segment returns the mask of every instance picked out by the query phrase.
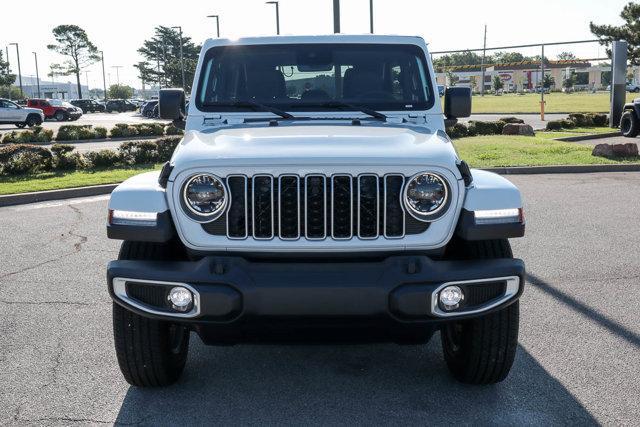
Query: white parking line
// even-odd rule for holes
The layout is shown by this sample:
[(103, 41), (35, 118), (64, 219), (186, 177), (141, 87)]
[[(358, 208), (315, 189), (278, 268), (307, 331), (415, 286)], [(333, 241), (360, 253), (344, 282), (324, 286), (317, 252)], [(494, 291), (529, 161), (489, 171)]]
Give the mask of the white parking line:
[(47, 208), (70, 205), (90, 203), (102, 201), (109, 199), (110, 195), (100, 195), (102, 196), (90, 197), (88, 198), (70, 199), (48, 202), (42, 202), (25, 205), (22, 206), (8, 207), (4, 209), (15, 211), (17, 212), (22, 211), (27, 211), (31, 210)]

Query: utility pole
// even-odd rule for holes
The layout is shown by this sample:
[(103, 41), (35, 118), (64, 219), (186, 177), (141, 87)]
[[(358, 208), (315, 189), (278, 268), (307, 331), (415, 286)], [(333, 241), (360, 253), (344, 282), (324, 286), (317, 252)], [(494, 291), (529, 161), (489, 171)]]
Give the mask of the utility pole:
[(89, 71), (85, 71), (85, 76), (87, 88), (88, 94), (89, 92), (89, 98), (90, 96), (90, 92), (89, 81), (88, 77)]
[(24, 98), (23, 86), (22, 81), (21, 68), (19, 51), (19, 47), (18, 43), (10, 43), (10, 45), (14, 45), (16, 46), (17, 58), (18, 67), (19, 85), (20, 89), (21, 97)]
[(481, 96), (484, 96), (485, 88), (485, 75), (486, 75), (485, 71), (486, 51), (487, 30), (487, 26), (485, 23), (484, 30), (484, 38), (483, 51), (482, 58), (481, 71), (482, 75), (481, 80), (482, 80), (481, 85)]
[(276, 19), (276, 25), (277, 35), (281, 34), (280, 33), (279, 16), (279, 1), (267, 1), (266, 4), (271, 4), (275, 5)]
[(615, 128), (619, 127), (621, 118), (623, 111), (625, 102), (627, 75), (628, 45), (626, 41), (619, 40), (612, 42), (611, 53), (612, 51), (612, 70), (611, 93), (610, 120), (610, 127)]
[(163, 78), (165, 87), (168, 87), (167, 82), (167, 77), (166, 73), (167, 63), (166, 44), (166, 40), (163, 36), (162, 53), (163, 51)]
[(206, 17), (211, 18), (215, 18), (216, 20), (216, 24), (217, 38), (220, 38), (220, 34), (219, 19), (219, 15), (209, 15)]
[(103, 51), (100, 51), (101, 57), (102, 69), (103, 79), (104, 99), (106, 102), (107, 98), (106, 80), (105, 75), (105, 68)]
[(340, 0), (333, 0), (333, 7), (334, 29), (334, 33), (340, 33)]
[(186, 86), (185, 71), (184, 67), (183, 50), (183, 43), (182, 30), (181, 26), (174, 26), (173, 29), (177, 28), (179, 30), (180, 50), (181, 73), (182, 75), (182, 86), (186, 91)]
[(545, 57), (545, 46), (544, 43), (541, 47), (541, 99), (540, 103), (541, 113), (541, 121), (545, 121), (545, 105), (546, 103), (544, 98), (545, 94), (544, 80), (545, 78), (545, 67), (544, 63)]
[(373, 34), (374, 32), (374, 21), (373, 4), (373, 0), (370, 0), (370, 33)]
[(38, 98), (41, 98), (40, 82), (39, 77), (38, 62), (37, 57), (37, 53), (35, 52), (33, 52), (35, 61), (36, 75), (37, 86)]

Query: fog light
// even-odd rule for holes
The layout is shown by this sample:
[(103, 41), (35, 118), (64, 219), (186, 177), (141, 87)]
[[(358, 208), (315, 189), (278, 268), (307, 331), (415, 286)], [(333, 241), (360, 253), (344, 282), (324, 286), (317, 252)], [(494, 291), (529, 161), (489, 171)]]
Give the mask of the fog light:
[(175, 287), (170, 290), (167, 298), (170, 303), (171, 301), (172, 308), (177, 311), (184, 312), (188, 311), (192, 308), (193, 304), (193, 296), (190, 290), (186, 288), (182, 287)]
[(463, 292), (461, 288), (457, 286), (446, 286), (440, 293), (439, 300), (443, 309), (448, 311), (453, 310), (459, 308), (460, 302), (464, 300), (464, 296)]

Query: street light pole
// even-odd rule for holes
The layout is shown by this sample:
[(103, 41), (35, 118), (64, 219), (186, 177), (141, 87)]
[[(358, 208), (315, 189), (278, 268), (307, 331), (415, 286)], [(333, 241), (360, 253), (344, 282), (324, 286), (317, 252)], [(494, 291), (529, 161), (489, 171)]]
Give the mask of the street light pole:
[(334, 29), (334, 33), (340, 33), (340, 0), (333, 0), (333, 7)]
[(117, 81), (117, 85), (120, 86), (119, 77), (119, 69), (123, 67), (124, 66), (113, 66), (110, 68), (114, 68), (116, 69)]
[(103, 51), (101, 51), (100, 50), (102, 67), (103, 81), (104, 96), (105, 102), (107, 99), (106, 81), (105, 72), (105, 68)]
[(374, 19), (373, 4), (373, 0), (370, 0), (370, 33), (373, 34), (374, 32)]
[(275, 5), (276, 19), (276, 23), (277, 35), (281, 34), (280, 33), (279, 16), (279, 1), (267, 1), (266, 4), (271, 4)]
[(211, 18), (215, 18), (216, 20), (216, 24), (217, 38), (220, 38), (219, 18), (219, 15), (209, 15), (206, 17)]
[(21, 68), (19, 51), (19, 47), (18, 43), (10, 43), (10, 45), (14, 45), (16, 46), (17, 58), (18, 67), (19, 85), (20, 89), (21, 97), (24, 98), (23, 86), (22, 81)]
[[(88, 77), (89, 71), (85, 71), (85, 76), (87, 88), (88, 93), (90, 90)], [(90, 92), (89, 95), (90, 97)]]
[(37, 53), (33, 51), (35, 62), (36, 74), (37, 86), (38, 98), (41, 98), (41, 94), (39, 77), (38, 62), (37, 57)]
[(182, 30), (181, 26), (175, 26), (170, 28), (176, 28), (179, 30), (180, 48), (180, 58), (181, 66), (182, 82), (182, 86), (186, 91), (186, 86), (185, 71), (184, 67), (183, 50), (183, 45)]

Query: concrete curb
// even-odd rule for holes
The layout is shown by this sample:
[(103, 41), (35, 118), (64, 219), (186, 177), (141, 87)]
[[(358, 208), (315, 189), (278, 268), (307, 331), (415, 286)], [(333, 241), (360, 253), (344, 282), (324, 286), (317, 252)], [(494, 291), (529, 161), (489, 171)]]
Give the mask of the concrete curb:
[(556, 138), (555, 140), (559, 141), (570, 142), (575, 142), (593, 140), (608, 138), (622, 136), (621, 131), (613, 132), (598, 134), (593, 134), (577, 136), (567, 137)]
[[(3, 195), (0, 196), (0, 207), (17, 205), (48, 201), (110, 194), (118, 184), (101, 185), (37, 192)], [(640, 172), (640, 163), (636, 164), (589, 165), (532, 166), (530, 167), (517, 167), (485, 168), (485, 170), (503, 175), (547, 174), (576, 173), (597, 173), (620, 172)]]
[(0, 207), (33, 203), (37, 202), (57, 200), (82, 197), (110, 194), (118, 184), (107, 184), (105, 185), (100, 185), (65, 189), (36, 192), (13, 194), (0, 196)]
[(550, 174), (573, 173), (588, 173), (611, 172), (635, 172), (640, 171), (640, 164), (606, 164), (602, 165), (568, 165), (546, 166), (516, 167), (488, 168), (483, 169), (503, 175), (538, 174)]

